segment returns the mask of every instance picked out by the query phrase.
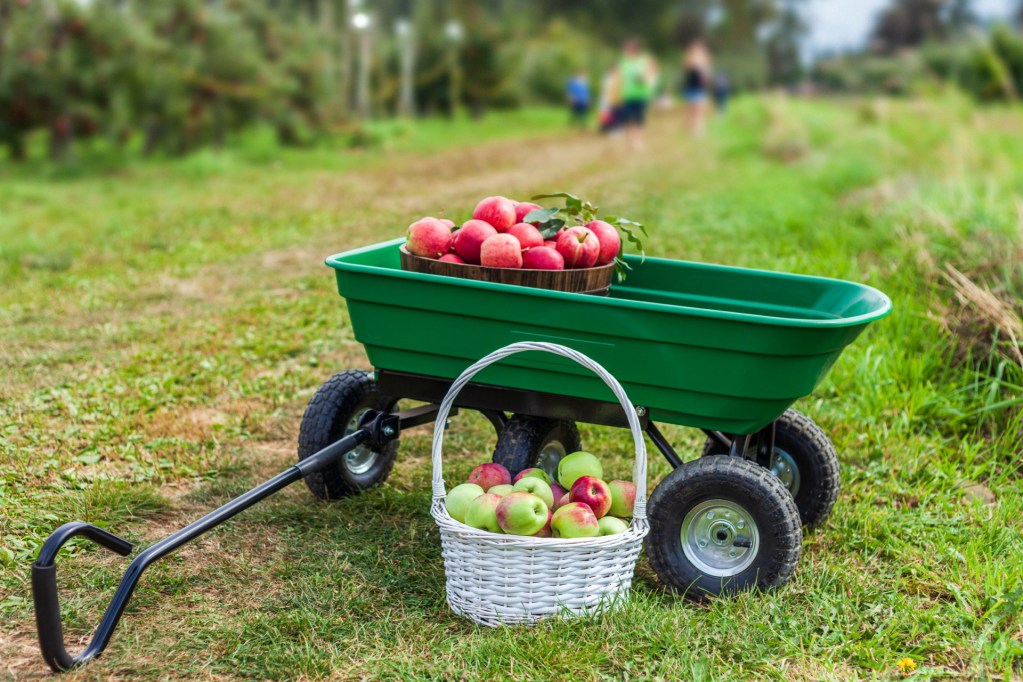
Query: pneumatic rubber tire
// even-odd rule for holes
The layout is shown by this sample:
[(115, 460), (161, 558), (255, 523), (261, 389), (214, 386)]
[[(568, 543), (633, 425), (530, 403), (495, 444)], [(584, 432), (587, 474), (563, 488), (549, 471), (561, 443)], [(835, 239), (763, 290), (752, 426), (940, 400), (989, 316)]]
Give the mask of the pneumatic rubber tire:
[[(298, 445), (298, 459), (303, 460), (335, 442), (354, 430), (360, 416), (369, 409), (392, 411), (398, 399), (378, 394), (375, 382), (369, 373), (361, 370), (348, 370), (335, 375), (317, 390), (306, 409), (301, 422)], [(383, 482), (391, 471), (398, 450), (398, 440), (394, 439), (375, 452), (366, 444), (340, 458), (335, 465), (307, 475), (304, 479), (309, 490), (320, 499), (333, 500), (358, 494)]]
[[(665, 586), (695, 601), (752, 589), (768, 590), (786, 583), (794, 570), (801, 552), (802, 534), (799, 516), (792, 497), (779, 479), (763, 468), (739, 457), (710, 456), (685, 463), (670, 473), (655, 489), (649, 501), (650, 532), (644, 543), (650, 565)], [(737, 558), (729, 558), (728, 551), (735, 551)]]
[[(792, 477), (790, 471), (786, 477), (797, 485), (787, 485), (795, 500), (803, 525), (811, 530), (822, 524), (828, 517), (837, 499), (840, 486), (840, 474), (838, 457), (833, 444), (823, 430), (809, 417), (794, 409), (787, 409), (775, 422), (775, 457), (783, 455), (788, 457), (787, 465), (794, 465), (796, 477)], [(703, 456), (727, 454), (727, 450), (715, 440), (708, 438), (704, 446)], [(772, 456), (758, 457), (757, 463), (770, 470)]]
[(557, 470), (557, 463), (561, 457), (581, 449), (581, 443), (578, 428), (573, 421), (528, 416), (516, 414), (508, 422), (499, 436), (492, 461), (506, 467), (513, 477), (525, 468), (538, 467), (543, 468), (555, 481)]

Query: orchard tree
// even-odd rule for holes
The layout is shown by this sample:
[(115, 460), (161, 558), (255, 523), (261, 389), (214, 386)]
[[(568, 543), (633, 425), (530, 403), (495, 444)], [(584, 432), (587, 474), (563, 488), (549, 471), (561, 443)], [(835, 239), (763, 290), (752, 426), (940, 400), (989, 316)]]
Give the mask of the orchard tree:
[(781, 4), (768, 29), (764, 44), (767, 56), (767, 65), (769, 82), (777, 84), (792, 84), (803, 74), (801, 43), (809, 28), (800, 10), (800, 0), (788, 0)]
[[(949, 23), (951, 1), (947, 0), (893, 0), (892, 4), (880, 14), (871, 34), (871, 50), (881, 54), (890, 55), (906, 49), (918, 47), (930, 41), (942, 41), (954, 32)], [(968, 14), (969, 3), (961, 2), (952, 7), (954, 14), (960, 19)]]

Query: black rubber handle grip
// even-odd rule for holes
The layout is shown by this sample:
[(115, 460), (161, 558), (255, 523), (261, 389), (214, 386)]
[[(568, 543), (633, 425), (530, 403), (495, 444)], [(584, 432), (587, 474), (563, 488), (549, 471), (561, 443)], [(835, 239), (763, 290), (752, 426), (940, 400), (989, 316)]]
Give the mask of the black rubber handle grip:
[(83, 536), (112, 551), (123, 556), (132, 552), (132, 544), (117, 536), (91, 524), (78, 522), (65, 524), (52, 533), (43, 544), (36, 562), (32, 565), (32, 588), (38, 634), (42, 656), (51, 669), (57, 672), (65, 671), (86, 662), (102, 650), (94, 639), (79, 656), (70, 656), (64, 645), (60, 606), (57, 586), (55, 558), (59, 550), (67, 541), (76, 536)]

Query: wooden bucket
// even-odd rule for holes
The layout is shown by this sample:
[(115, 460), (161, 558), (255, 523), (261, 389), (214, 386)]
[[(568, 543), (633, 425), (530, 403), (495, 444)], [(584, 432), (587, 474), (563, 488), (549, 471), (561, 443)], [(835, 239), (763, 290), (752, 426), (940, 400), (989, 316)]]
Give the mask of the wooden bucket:
[(403, 245), (399, 246), (402, 270), (505, 284), (525, 286), (568, 292), (598, 295), (607, 295), (613, 279), (614, 263), (583, 269), (549, 270), (518, 269), (486, 267), (475, 265), (443, 262), (410, 254)]

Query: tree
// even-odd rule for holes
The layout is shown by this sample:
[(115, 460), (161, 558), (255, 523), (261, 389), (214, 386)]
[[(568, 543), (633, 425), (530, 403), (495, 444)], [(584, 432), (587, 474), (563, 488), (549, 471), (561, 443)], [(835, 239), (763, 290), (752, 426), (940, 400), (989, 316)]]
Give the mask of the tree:
[[(949, 0), (893, 0), (892, 4), (882, 12), (874, 29), (871, 41), (872, 50), (881, 54), (894, 54), (904, 49), (919, 47), (925, 43), (936, 40), (943, 40), (949, 35), (948, 16), (948, 8)], [(961, 16), (965, 8), (969, 6), (969, 2), (957, 2), (960, 7), (956, 10)]]
[(980, 24), (980, 18), (975, 9), (973, 0), (950, 0), (946, 9), (945, 16), (945, 21), (951, 35), (963, 34)]
[(776, 16), (769, 26), (769, 31), (765, 42), (768, 76), (769, 82), (776, 84), (793, 84), (802, 74), (801, 44), (808, 28), (807, 24), (800, 11), (801, 0), (788, 0), (781, 5)]

